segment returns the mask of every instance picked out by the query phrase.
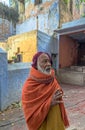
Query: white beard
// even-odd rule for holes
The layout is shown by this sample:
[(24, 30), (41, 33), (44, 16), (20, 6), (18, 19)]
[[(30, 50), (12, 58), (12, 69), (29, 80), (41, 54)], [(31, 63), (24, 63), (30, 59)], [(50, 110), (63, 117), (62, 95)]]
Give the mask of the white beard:
[(48, 75), (51, 74), (51, 67), (47, 67), (44, 69), (41, 68), (39, 64), (39, 61), (37, 64), (37, 69), (41, 72)]

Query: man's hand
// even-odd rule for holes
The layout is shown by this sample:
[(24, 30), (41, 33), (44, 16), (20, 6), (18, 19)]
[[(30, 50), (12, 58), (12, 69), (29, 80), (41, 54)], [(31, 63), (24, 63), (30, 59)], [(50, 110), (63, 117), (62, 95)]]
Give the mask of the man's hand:
[(62, 91), (58, 90), (53, 94), (53, 95), (51, 103), (51, 106), (58, 104), (64, 102), (59, 99), (63, 96)]

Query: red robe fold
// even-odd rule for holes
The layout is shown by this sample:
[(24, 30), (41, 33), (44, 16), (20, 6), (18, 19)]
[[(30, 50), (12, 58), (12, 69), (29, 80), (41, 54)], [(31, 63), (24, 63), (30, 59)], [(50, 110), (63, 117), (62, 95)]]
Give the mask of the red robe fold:
[[(59, 85), (56, 80), (54, 76), (54, 75), (53, 71), (52, 74), (48, 75), (42, 73), (32, 67), (30, 73), (29, 77), (26, 81), (23, 87), (22, 92), (22, 104), (24, 113), (28, 128), (30, 129), (28, 130), (37, 130), (40, 126), (44, 120), (47, 115), (50, 108), (51, 100), (52, 100), (52, 96), (57, 89), (60, 89), (62, 91), (61, 87)], [(60, 108), (62, 117), (64, 124), (66, 127), (70, 125), (69, 124), (66, 113), (65, 108), (63, 103), (60, 103)]]

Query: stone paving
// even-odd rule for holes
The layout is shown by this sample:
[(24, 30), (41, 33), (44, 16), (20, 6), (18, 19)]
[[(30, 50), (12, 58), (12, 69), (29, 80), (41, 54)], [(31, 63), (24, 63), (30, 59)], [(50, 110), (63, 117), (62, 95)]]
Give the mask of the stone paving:
[[(64, 91), (64, 99), (65, 105), (67, 109), (67, 113), (69, 118), (70, 123), (70, 127), (65, 130), (85, 130), (85, 86), (79, 86), (69, 85), (61, 84), (62, 87)], [(19, 107), (17, 108), (11, 109), (11, 108), (3, 112), (0, 112), (0, 130), (27, 130), (27, 128), (24, 118), (22, 109)]]
[(65, 95), (64, 99), (68, 114), (70, 122), (71, 127), (74, 128), (71, 130), (85, 130), (85, 86), (78, 86), (66, 85), (62, 85), (63, 89), (65, 93)]

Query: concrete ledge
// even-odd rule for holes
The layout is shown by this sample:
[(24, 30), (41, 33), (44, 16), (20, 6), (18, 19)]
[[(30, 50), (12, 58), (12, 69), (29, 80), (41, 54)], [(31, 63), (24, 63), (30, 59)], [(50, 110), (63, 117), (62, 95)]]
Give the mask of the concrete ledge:
[(12, 71), (10, 70), (14, 71), (13, 70), (26, 69), (31, 67), (31, 63), (26, 62), (28, 63), (21, 63), (23, 62), (19, 63), (21, 62), (17, 63), (8, 64), (8, 71)]
[(66, 83), (76, 85), (81, 85), (81, 86), (85, 85), (85, 78), (84, 80), (85, 76), (85, 73), (83, 72), (74, 71), (72, 70), (60, 69), (58, 73), (58, 76), (60, 80), (62, 83)]
[(74, 71), (81, 72), (85, 72), (85, 66), (71, 66), (70, 69)]

